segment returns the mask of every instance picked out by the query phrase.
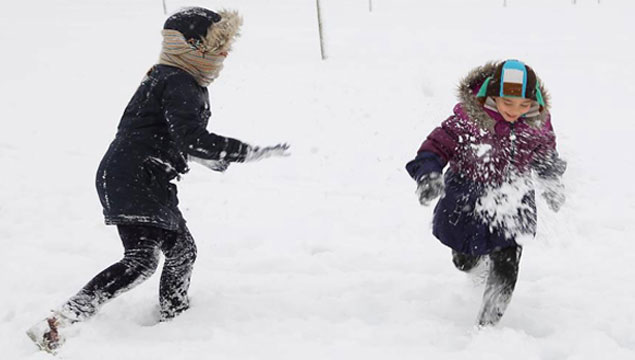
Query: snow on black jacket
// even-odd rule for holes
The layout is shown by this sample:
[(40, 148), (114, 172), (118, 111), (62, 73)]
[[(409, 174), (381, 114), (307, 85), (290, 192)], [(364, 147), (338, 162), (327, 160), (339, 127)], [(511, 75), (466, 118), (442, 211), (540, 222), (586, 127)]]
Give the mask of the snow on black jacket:
[(210, 133), (206, 130), (211, 113), (207, 88), (199, 86), (191, 75), (179, 68), (163, 65), (155, 65), (148, 73), (127, 106), (120, 122), (116, 136), (102, 160), (97, 173), (96, 186), (103, 207), (106, 224), (145, 224), (176, 231), (184, 220), (177, 206), (176, 186), (169, 181), (188, 171), (187, 157), (192, 156), (204, 159), (243, 162), (249, 146), (237, 140)]

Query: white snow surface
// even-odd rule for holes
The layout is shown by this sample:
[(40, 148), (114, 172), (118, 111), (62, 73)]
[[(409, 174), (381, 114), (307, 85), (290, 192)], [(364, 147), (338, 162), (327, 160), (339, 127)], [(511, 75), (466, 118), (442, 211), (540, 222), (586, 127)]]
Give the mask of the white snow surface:
[[(190, 291), (192, 308), (172, 322), (156, 324), (158, 305), (158, 275), (106, 305), (96, 317), (69, 330), (69, 339), (57, 357), (68, 359), (635, 359), (635, 202), (633, 154), (635, 81), (635, 31), (632, 24), (635, 3), (631, 0), (577, 0), (508, 0), (505, 8), (502, 0), (374, 0), (371, 14), (366, 0), (322, 0), (328, 60), (320, 60), (315, 1), (284, 0), (166, 1), (169, 12), (186, 5), (237, 9), (244, 15), (244, 28), (218, 80), (210, 86), (213, 113), (209, 130), (257, 145), (290, 142), (292, 157), (232, 166), (222, 175), (195, 164), (179, 184), (181, 206), (198, 246), (199, 254)], [(0, 359), (48, 359), (29, 340), (24, 331), (80, 289), (91, 277), (121, 257), (123, 251), (115, 228), (104, 226), (94, 184), (96, 168), (116, 130), (122, 111), (148, 68), (158, 59), (164, 13), (160, 0), (4, 1), (1, 8), (0, 147)], [(534, 68), (550, 90), (559, 151), (569, 164), (565, 177), (567, 204), (555, 215), (540, 201), (538, 237), (526, 242), (516, 292), (498, 327), (477, 331), (473, 328), (483, 289), (453, 267), (449, 250), (431, 235), (432, 208), (420, 206), (414, 194), (415, 184), (403, 170), (429, 132), (451, 113), (458, 82), (469, 70), (490, 60), (520, 58)]]

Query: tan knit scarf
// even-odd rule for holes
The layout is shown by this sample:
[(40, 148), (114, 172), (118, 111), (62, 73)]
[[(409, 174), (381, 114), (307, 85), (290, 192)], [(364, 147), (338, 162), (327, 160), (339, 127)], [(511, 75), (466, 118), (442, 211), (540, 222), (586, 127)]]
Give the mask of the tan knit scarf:
[(163, 39), (162, 49), (158, 63), (177, 67), (187, 72), (192, 75), (200, 86), (205, 87), (209, 86), (218, 76), (223, 67), (223, 62), (227, 56), (227, 52), (211, 48), (203, 42), (189, 43), (179, 31), (173, 30), (162, 30)]

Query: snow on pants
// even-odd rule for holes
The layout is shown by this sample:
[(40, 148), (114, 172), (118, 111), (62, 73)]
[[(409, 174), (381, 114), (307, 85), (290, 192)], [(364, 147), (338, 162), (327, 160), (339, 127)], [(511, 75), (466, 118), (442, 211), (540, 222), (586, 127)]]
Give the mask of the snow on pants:
[(489, 271), (480, 311), (478, 317), (478, 324), (481, 326), (494, 325), (498, 323), (502, 317), (506, 308), (510, 301), (514, 290), (518, 275), (520, 258), (522, 251), (522, 247), (518, 246), (512, 246), (491, 253), (487, 255), (470, 255), (459, 253), (453, 250), (453, 260), (454, 264), (459, 270), (468, 271), (475, 267), (483, 257), (489, 257)]
[(161, 251), (166, 256), (162, 271), (160, 282), (159, 296), (162, 321), (171, 318), (190, 307), (187, 295), (193, 266), (196, 259), (196, 246), (192, 237), (188, 230), (183, 224), (178, 231), (171, 231), (155, 227), (138, 225), (118, 225), (118, 230), (125, 250), (123, 259), (102, 271), (91, 280), (74, 296), (69, 299), (62, 307), (62, 312), (71, 318), (79, 321), (87, 319), (96, 314), (102, 305), (120, 294), (134, 287), (151, 276), (157, 269)]

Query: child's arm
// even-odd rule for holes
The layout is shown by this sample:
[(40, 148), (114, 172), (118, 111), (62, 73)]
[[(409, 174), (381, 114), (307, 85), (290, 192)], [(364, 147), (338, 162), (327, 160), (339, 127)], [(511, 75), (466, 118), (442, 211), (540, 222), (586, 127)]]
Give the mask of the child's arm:
[(280, 144), (265, 147), (251, 146), (236, 139), (221, 136), (207, 131), (203, 124), (199, 112), (202, 105), (196, 87), (191, 81), (180, 81), (176, 75), (174, 80), (167, 85), (163, 98), (163, 106), (170, 133), (176, 141), (179, 148), (189, 159), (202, 164), (216, 171), (225, 171), (229, 162), (241, 162), (256, 161), (275, 156), (288, 156), (289, 144)]
[(543, 189), (541, 194), (549, 206), (554, 211), (558, 211), (564, 203), (566, 199), (564, 192), (564, 186), (560, 180), (566, 169), (567, 163), (559, 157), (556, 147), (555, 135), (549, 117), (546, 122), (543, 128), (543, 140), (534, 153), (534, 158), (532, 164), (532, 168), (536, 173)]
[(559, 155), (556, 149), (556, 138), (549, 115), (542, 130), (542, 138), (543, 140), (534, 153), (534, 158), (532, 163), (532, 167), (540, 179), (558, 179), (563, 175), (566, 170), (567, 163), (559, 157)]
[(167, 85), (163, 97), (163, 109), (170, 133), (176, 142), (180, 151), (190, 156), (206, 160), (222, 160), (230, 162), (243, 162), (250, 146), (236, 139), (221, 136), (208, 132), (201, 122), (199, 111), (202, 106), (198, 96), (198, 91), (191, 82), (178, 79), (175, 75)]
[(415, 158), (406, 165), (407, 171), (414, 180), (418, 181), (426, 175), (433, 173), (441, 173), (446, 164), (454, 157), (458, 143), (458, 137), (455, 132), (456, 124), (456, 119), (452, 116), (440, 126), (433, 130), (428, 136), (419, 149)]
[(441, 127), (436, 128), (427, 138), (420, 148), (415, 159), (406, 164), (406, 168), (411, 177), (417, 182), (417, 188), (416, 193), (421, 204), (427, 206), (434, 199), (443, 193), (444, 189), (444, 183), (441, 174), (445, 166), (454, 156), (458, 142), (458, 137), (455, 132), (456, 124), (457, 119), (452, 117), (444, 122)]

